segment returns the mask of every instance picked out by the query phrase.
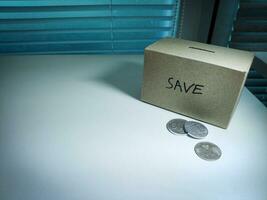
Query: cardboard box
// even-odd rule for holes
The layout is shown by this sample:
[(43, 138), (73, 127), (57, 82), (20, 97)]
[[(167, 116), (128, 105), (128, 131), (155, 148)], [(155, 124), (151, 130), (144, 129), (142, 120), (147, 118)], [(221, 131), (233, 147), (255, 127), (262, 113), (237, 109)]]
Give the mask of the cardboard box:
[(160, 40), (149, 46), (145, 49), (144, 66), (144, 75), (141, 99), (146, 102), (205, 122), (224, 128), (227, 128), (234, 111), (238, 103), (241, 92), (254, 57), (253, 53), (222, 47), (195, 42), (178, 39), (167, 38)]

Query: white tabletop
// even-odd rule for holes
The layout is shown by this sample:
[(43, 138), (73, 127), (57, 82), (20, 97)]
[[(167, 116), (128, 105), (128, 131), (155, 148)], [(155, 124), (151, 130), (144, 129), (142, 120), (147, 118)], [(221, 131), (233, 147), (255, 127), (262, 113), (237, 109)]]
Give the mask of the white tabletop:
[(133, 200), (147, 199), (160, 200), (193, 200), (198, 199), (215, 200), (267, 200), (267, 110), (247, 89), (243, 90), (242, 97), (228, 129), (226, 130), (206, 124), (210, 134), (202, 141), (209, 141), (218, 145), (223, 153), (221, 159), (211, 162), (202, 160), (194, 154), (194, 145), (200, 141), (184, 136), (176, 136), (169, 133), (165, 126), (171, 118), (188, 118), (144, 103), (139, 100), (143, 66), (143, 56), (116, 55), (104, 56), (72, 55), (74, 56), (0, 56), (0, 200), (99, 200), (105, 199), (112, 200), (122, 199)]

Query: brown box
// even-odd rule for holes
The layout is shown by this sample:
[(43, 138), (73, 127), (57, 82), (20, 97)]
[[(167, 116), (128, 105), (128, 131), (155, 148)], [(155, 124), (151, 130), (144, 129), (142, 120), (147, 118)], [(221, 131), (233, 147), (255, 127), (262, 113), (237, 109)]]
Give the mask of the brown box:
[(224, 128), (227, 128), (236, 106), (237, 106), (241, 92), (254, 57), (252, 53), (244, 51), (184, 40), (168, 38), (160, 40), (149, 46), (145, 49), (144, 66), (144, 75), (141, 99), (146, 102), (211, 124)]

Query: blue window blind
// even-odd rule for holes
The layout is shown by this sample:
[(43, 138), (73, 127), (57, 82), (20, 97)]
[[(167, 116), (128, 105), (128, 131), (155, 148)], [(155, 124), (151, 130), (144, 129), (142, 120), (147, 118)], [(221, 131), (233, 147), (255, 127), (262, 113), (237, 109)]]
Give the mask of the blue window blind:
[(179, 1), (173, 0), (72, 0), (0, 0), (0, 54), (16, 53), (31, 54), (74, 53), (141, 53), (146, 46), (161, 38), (175, 36), (177, 19), (179, 7)]
[[(234, 23), (233, 30), (230, 40), (229, 45), (230, 47), (240, 49), (256, 52), (263, 52), (267, 53), (267, 0), (240, 0), (239, 9), (237, 13), (236, 19)], [(261, 101), (267, 106), (267, 79), (253, 69), (251, 69), (248, 76), (246, 83), (247, 88)]]

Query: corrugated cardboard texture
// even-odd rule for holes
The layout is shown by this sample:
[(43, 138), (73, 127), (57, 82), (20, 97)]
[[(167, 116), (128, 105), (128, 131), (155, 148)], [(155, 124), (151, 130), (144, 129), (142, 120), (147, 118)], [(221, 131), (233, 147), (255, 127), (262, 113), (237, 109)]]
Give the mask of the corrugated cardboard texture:
[[(157, 52), (148, 47), (145, 51), (145, 58), (144, 77), (141, 100), (169, 110), (183, 114), (191, 117), (226, 129), (231, 119), (232, 114), (235, 109), (249, 69), (245, 67), (240, 71), (226, 67), (222, 67), (215, 64), (198, 61), (201, 59), (189, 59), (190, 56), (180, 57), (177, 52), (172, 54), (165, 54), (161, 51)], [(251, 59), (246, 58), (248, 61), (247, 65), (251, 64), (253, 57), (250, 53), (247, 54)]]

